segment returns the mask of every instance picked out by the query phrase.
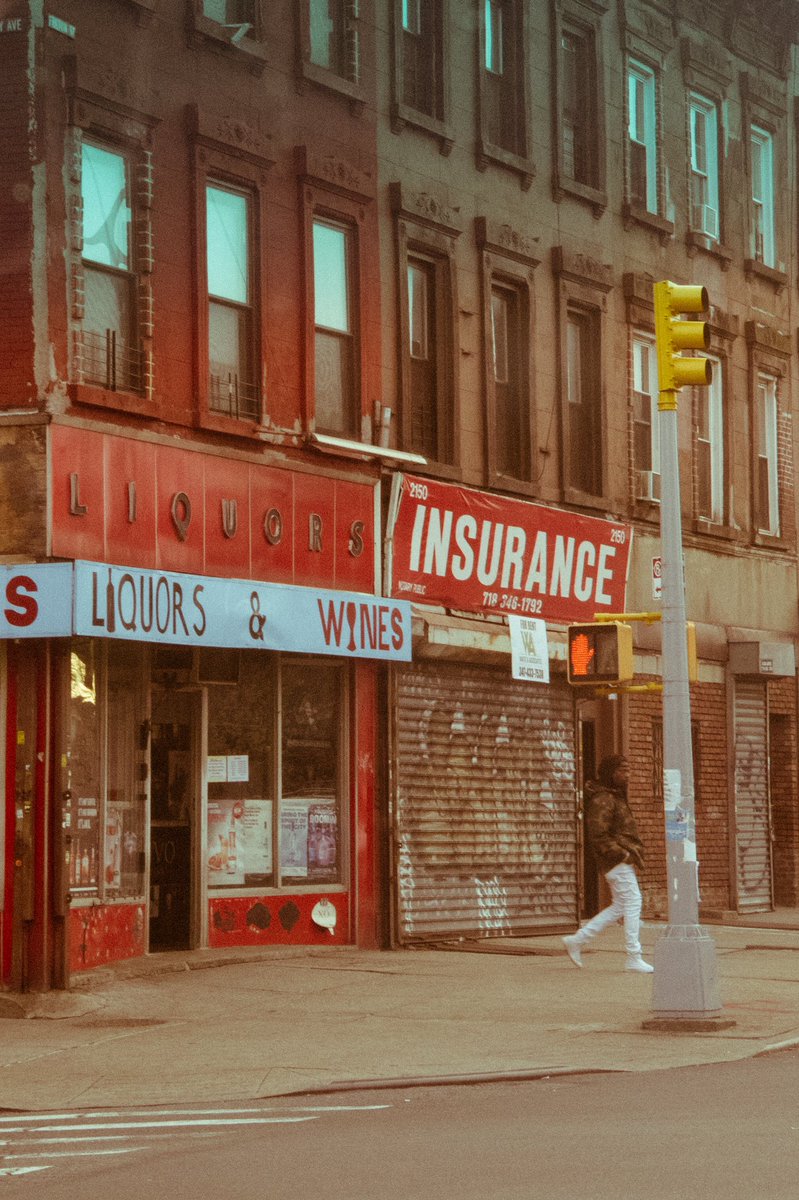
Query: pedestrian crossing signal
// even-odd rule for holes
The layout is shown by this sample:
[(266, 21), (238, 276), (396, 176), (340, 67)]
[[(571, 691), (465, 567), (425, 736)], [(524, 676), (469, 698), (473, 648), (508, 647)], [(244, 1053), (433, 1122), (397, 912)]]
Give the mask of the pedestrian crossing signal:
[(620, 622), (604, 622), (598, 623), (572, 625), (568, 627), (568, 645), (567, 668), (568, 682), (577, 685), (603, 685), (620, 684), (631, 681), (633, 677), (633, 643), (631, 626)]

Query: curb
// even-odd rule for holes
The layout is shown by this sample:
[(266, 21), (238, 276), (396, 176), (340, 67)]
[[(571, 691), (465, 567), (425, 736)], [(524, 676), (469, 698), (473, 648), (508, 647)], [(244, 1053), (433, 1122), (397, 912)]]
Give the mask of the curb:
[(336, 1081), (281, 1093), (271, 1093), (258, 1099), (318, 1095), (377, 1090), (399, 1090), (407, 1088), (424, 1088), (452, 1086), (471, 1086), (485, 1084), (532, 1081), (567, 1076), (629, 1073), (627, 1068), (540, 1067), (536, 1068), (496, 1072), (429, 1076), (417, 1076)]

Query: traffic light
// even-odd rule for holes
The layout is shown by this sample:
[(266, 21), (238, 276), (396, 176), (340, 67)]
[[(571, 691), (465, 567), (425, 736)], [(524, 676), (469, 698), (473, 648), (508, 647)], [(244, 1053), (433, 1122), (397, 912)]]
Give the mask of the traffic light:
[(603, 685), (625, 683), (633, 679), (633, 646), (632, 629), (630, 625), (615, 621), (611, 622), (572, 625), (568, 626), (568, 645), (567, 672), (569, 683), (579, 685)]
[(682, 357), (680, 351), (690, 349), (708, 350), (710, 339), (707, 322), (682, 319), (679, 314), (705, 312), (708, 307), (707, 289), (699, 285), (678, 285), (666, 280), (654, 284), (655, 323), (660, 392), (673, 392), (684, 386), (706, 386), (710, 384), (712, 375), (711, 363), (703, 357)]

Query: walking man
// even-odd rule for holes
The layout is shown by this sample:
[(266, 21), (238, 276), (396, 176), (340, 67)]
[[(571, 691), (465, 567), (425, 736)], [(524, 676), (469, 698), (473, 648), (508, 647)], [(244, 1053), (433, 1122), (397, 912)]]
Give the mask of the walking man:
[(624, 756), (614, 755), (602, 760), (597, 772), (597, 780), (587, 782), (585, 789), (585, 812), (587, 836), (599, 869), (603, 872), (611, 890), (612, 903), (592, 918), (574, 934), (562, 939), (568, 955), (576, 966), (582, 967), (581, 949), (605, 928), (619, 920), (623, 920), (627, 970), (649, 974), (655, 969), (642, 958), (639, 934), (642, 899), (636, 873), (643, 865), (643, 847), (627, 798), (628, 764)]

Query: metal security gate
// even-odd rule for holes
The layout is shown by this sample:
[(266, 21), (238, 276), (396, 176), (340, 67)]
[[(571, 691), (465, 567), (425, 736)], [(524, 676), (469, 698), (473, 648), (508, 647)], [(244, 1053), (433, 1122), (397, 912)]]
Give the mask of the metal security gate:
[(734, 757), (737, 906), (740, 911), (763, 911), (772, 908), (772, 870), (767, 705), (766, 684), (756, 681), (739, 679), (735, 680), (734, 715)]
[(403, 942), (464, 935), (493, 936), (528, 933), (574, 924), (577, 910), (577, 856), (573, 703), (566, 684), (537, 685), (512, 681), (507, 672), (469, 665), (420, 663), (398, 671), (394, 705), (396, 761), (395, 810), (394, 816), (397, 936)]

